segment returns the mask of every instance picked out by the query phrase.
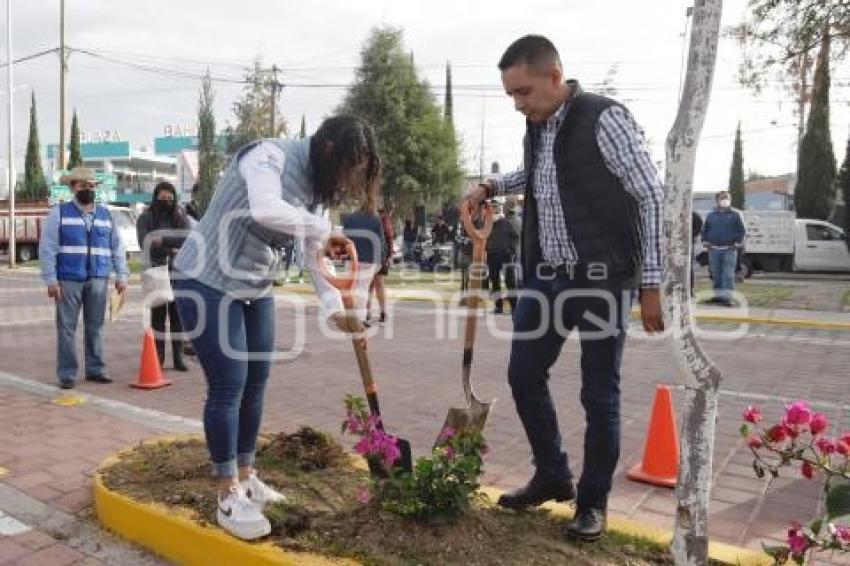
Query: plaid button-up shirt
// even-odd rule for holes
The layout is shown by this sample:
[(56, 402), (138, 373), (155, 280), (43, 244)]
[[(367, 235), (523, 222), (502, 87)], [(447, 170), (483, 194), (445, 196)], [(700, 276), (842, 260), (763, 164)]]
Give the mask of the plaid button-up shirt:
[[(639, 203), (644, 244), (644, 264), (641, 284), (645, 286), (661, 284), (663, 277), (662, 225), (664, 190), (645, 145), (642, 133), (630, 113), (621, 106), (611, 106), (600, 115), (596, 128), (597, 143), (606, 166), (612, 174), (619, 178), (625, 188)], [(534, 197), (538, 206), (539, 238), (544, 261), (556, 265), (577, 263), (580, 259), (568, 229), (558, 187), (553, 149), (556, 134), (569, 110), (569, 99), (544, 123), (536, 157), (534, 175)], [(497, 195), (521, 193), (525, 189), (526, 172), (521, 169), (512, 173), (490, 179)]]

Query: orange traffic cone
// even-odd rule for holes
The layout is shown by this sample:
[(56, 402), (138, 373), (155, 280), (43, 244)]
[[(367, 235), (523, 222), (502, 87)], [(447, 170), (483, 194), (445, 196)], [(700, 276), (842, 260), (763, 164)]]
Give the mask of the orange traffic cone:
[(171, 381), (165, 379), (161, 371), (153, 334), (151, 329), (146, 329), (143, 341), (143, 345), (138, 382), (130, 384), (133, 387), (143, 389), (155, 389), (170, 385)]
[(642, 462), (628, 471), (627, 478), (663, 487), (676, 487), (679, 459), (679, 444), (675, 421), (675, 416), (672, 404), (670, 388), (664, 385), (658, 385), (652, 411), (651, 419)]

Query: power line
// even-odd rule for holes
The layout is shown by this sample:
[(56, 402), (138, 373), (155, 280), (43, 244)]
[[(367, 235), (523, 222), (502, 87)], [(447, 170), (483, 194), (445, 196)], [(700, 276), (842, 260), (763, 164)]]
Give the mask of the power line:
[[(55, 47), (50, 49), (49, 49), (33, 54), (13, 60), (12, 63), (14, 65), (31, 60), (41, 57), (48, 54), (58, 52), (59, 48)], [(0, 66), (0, 68), (5, 68), (8, 64), (8, 62), (3, 62)]]

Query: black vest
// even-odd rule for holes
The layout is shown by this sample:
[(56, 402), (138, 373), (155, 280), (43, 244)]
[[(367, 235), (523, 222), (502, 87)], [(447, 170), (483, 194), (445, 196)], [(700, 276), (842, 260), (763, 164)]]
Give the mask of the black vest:
[[(637, 288), (642, 270), (643, 249), (639, 205), (636, 199), (625, 190), (621, 181), (608, 170), (597, 143), (596, 126), (601, 113), (618, 102), (605, 97), (588, 93), (581, 93), (574, 98), (556, 135), (553, 149), (558, 186), (567, 227), (578, 253), (579, 264), (576, 273), (580, 276), (589, 272), (593, 274), (588, 284), (595, 287)], [(524, 162), (527, 175), (522, 242), (524, 272), (528, 275), (534, 273), (542, 259), (538, 227), (538, 211), (533, 188), (536, 153), (541, 140), (541, 126), (528, 122), (524, 145)], [(604, 280), (599, 278), (600, 272), (605, 274)]]

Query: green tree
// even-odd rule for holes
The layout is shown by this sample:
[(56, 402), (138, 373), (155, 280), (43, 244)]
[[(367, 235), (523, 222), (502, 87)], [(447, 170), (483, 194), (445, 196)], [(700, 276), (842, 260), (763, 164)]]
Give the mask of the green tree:
[(35, 95), (33, 91), (31, 102), (29, 134), (25, 158), (25, 167), (24, 182), (21, 191), (21, 197), (31, 199), (41, 199), (48, 197), (48, 188), (42, 167), (40, 152), (40, 147), (37, 122), (37, 115)]
[[(850, 138), (849, 136), (845, 152), (845, 156), (840, 170), (836, 179), (836, 186), (837, 192), (840, 192), (843, 198), (845, 219), (844, 222), (845, 234), (850, 235)], [(850, 239), (848, 239), (848, 246), (850, 246)]]
[(73, 115), (71, 127), (70, 139), (69, 158), (67, 163), (67, 167), (69, 170), (83, 165), (83, 160), (80, 145), (80, 129), (76, 109)]
[(201, 215), (205, 211), (211, 199), (222, 168), (224, 164), (224, 157), (218, 145), (214, 112), (214, 96), (210, 75), (208, 70), (202, 79), (198, 108), (198, 166), (199, 170), (198, 191), (195, 197), (198, 208)]
[(745, 186), (743, 164), (743, 155), (740, 123), (739, 121), (736, 131), (730, 175), (729, 185), (728, 189), (732, 200), (732, 206), (739, 209), (743, 209), (745, 205)]
[[(273, 85), (275, 79), (269, 71), (263, 68), (262, 60), (257, 58), (253, 70), (247, 74), (245, 78), (246, 86), (243, 91), (242, 97), (233, 104), (233, 110), (236, 120), (236, 126), (227, 128), (225, 133), (227, 141), (227, 153), (231, 154), (246, 144), (259, 138), (278, 137), (288, 134), (286, 122), (281, 113)], [(272, 108), (275, 108), (275, 122), (274, 131), (270, 133), (270, 126), (272, 115)]]
[(732, 35), (738, 38), (743, 48), (739, 76), (741, 82), (759, 91), (773, 75), (783, 80), (790, 78), (797, 81), (801, 72), (805, 73), (814, 55), (826, 40), (834, 44), (833, 58), (840, 59), (845, 58), (850, 40), (850, 5), (846, 2), (833, 2), (821, 0), (749, 0), (750, 16), (746, 21), (730, 30)]
[(805, 133), (801, 142), (798, 155), (797, 180), (794, 197), (795, 207), (800, 217), (826, 220), (830, 215), (834, 204), (836, 164), (832, 146), (829, 121), (829, 88), (830, 84), (829, 71), (830, 41), (828, 35), (821, 45), (814, 78), (813, 95)]
[(446, 83), (445, 88), (444, 111), (444, 118), (447, 124), (454, 128), (453, 119), (453, 104), (452, 81), (451, 64), (447, 60), (446, 67)]
[(426, 205), (432, 210), (437, 209), (443, 201), (456, 198), (462, 177), (462, 172), (458, 162), (458, 147), (453, 128), (445, 121), (427, 82), (419, 79), (410, 56), (404, 50), (401, 30), (388, 27), (374, 29), (361, 51), (361, 62), (354, 81), (338, 111), (363, 117), (375, 127), (383, 164), (385, 202), (403, 214), (409, 212), (418, 204)]

